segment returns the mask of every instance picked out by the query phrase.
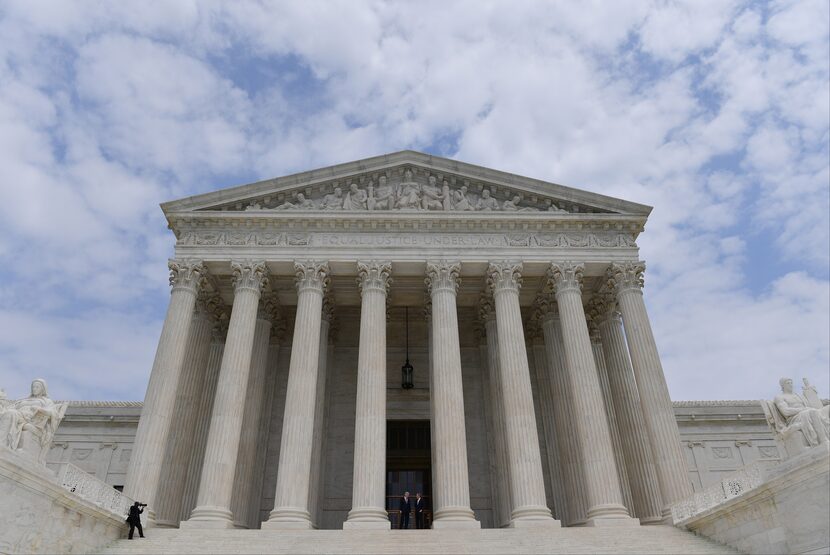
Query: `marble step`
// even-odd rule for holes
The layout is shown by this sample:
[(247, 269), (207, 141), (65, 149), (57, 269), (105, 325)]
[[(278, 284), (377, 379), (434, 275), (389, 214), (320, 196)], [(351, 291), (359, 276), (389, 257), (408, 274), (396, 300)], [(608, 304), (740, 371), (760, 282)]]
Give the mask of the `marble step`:
[(605, 553), (702, 554), (737, 554), (732, 548), (669, 526), (644, 526), (629, 528), (566, 528), (550, 530), (513, 529), (393, 531), (320, 530), (312, 531), (240, 530), (191, 530), (157, 529), (149, 530), (145, 539), (118, 540), (100, 553), (113, 554), (166, 553), (197, 554), (239, 553), (244, 554), (290, 554), (338, 553), (342, 554), (385, 553), (398, 555), (406, 552), (487, 554), (510, 553)]

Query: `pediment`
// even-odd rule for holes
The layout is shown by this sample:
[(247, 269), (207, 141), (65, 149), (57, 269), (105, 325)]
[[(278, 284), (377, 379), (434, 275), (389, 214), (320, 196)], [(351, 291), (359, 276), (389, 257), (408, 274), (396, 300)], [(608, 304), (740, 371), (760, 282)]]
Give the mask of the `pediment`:
[(610, 214), (648, 216), (650, 207), (586, 191), (412, 151), (395, 153), (221, 190), (163, 204), (165, 214), (188, 212), (255, 212), (259, 213), (340, 212), (351, 215), (363, 212), (477, 212), (575, 214)]

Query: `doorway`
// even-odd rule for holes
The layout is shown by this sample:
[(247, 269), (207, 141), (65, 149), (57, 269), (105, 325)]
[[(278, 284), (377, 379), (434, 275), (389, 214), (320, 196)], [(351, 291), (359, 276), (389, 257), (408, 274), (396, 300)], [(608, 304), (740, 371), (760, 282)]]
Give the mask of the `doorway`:
[(401, 517), (399, 503), (405, 491), (410, 492), (413, 509), (408, 528), (414, 529), (416, 525), (414, 510), (416, 493), (420, 492), (425, 501), (424, 518), (424, 528), (430, 528), (432, 519), (431, 488), (431, 449), (430, 422), (426, 420), (389, 420), (387, 424), (387, 452), (386, 509), (390, 517), (392, 528), (398, 529)]

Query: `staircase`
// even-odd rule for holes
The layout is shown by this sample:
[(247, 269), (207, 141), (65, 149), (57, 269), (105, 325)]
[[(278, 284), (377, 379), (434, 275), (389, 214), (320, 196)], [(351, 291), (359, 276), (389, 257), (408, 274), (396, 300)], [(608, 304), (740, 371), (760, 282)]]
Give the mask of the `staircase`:
[(448, 530), (361, 531), (353, 530), (278, 531), (272, 530), (200, 530), (150, 529), (146, 539), (118, 540), (101, 552), (108, 554), (283, 554), (337, 553), (342, 554), (385, 553), (397, 555), (404, 553), (493, 554), (516, 553), (669, 554), (729, 554), (738, 553), (731, 548), (671, 526), (638, 526), (640, 527), (598, 528)]

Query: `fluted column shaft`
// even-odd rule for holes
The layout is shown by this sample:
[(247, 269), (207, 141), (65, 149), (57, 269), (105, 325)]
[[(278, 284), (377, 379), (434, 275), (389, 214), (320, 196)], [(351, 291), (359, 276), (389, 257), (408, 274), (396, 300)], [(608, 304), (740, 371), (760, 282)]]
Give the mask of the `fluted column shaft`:
[(173, 422), (170, 433), (160, 480), (161, 486), (158, 491), (156, 499), (156, 524), (161, 527), (176, 527), (180, 521), (181, 509), (190, 455), (193, 445), (194, 430), (200, 401), (199, 397), (204, 381), (206, 367), (212, 335), (213, 319), (204, 304), (204, 300), (200, 300), (193, 318), (187, 344), (185, 359), (177, 390)]
[[(282, 334), (284, 327), (282, 320), (272, 321), (272, 330), (268, 348), (265, 392), (262, 411), (263, 417), (260, 421), (260, 427), (258, 435), (261, 448), (257, 450), (252, 488), (252, 492), (261, 492), (265, 476), (265, 468), (270, 437), (272, 408), (273, 404), (275, 384), (277, 379), (277, 370)], [(255, 494), (250, 497), (250, 520), (248, 524), (249, 528), (258, 528), (262, 521), (261, 514), (263, 495)]]
[(669, 518), (671, 505), (691, 495), (693, 492), (681, 446), (678, 428), (674, 415), (667, 384), (642, 295), (644, 263), (628, 263), (621, 265), (613, 264), (610, 277), (616, 288), (618, 305), (621, 312), (633, 368), (643, 410), (643, 414), (651, 445), (663, 503), (662, 511), (664, 518)]
[(621, 317), (614, 311), (599, 320), (599, 329), (608, 372), (609, 387), (617, 417), (621, 443), (631, 490), (635, 514), (643, 524), (655, 523), (661, 521), (662, 504), (659, 484), (653, 459), (647, 431), (643, 424), (644, 420), (640, 400), (623, 333)]
[(631, 516), (634, 509), (632, 499), (618, 427), (618, 422), (610, 392), (607, 367), (602, 345), (597, 336), (591, 335), (591, 346), (593, 353), (599, 381), (610, 434), (614, 461), (620, 485), (623, 503)]
[(565, 520), (563, 515), (566, 504), (565, 497), (565, 486), (558, 447), (555, 423), (555, 412), (551, 373), (549, 369), (546, 349), (543, 338), (537, 335), (533, 340), (532, 347), (534, 354), (534, 364), (539, 393), (540, 412), (543, 428), (555, 516), (561, 521)]
[(252, 518), (250, 497), (253, 491), (254, 473), (258, 451), (267, 447), (258, 443), (260, 424), (263, 417), (262, 408), (264, 400), (268, 353), (272, 324), (272, 320), (278, 317), (278, 304), (273, 294), (261, 299), (256, 322), (250, 372), (244, 405), (242, 425), (232, 504), (234, 524), (237, 528), (247, 528)]
[(182, 523), (182, 527), (201, 528), (233, 528), (231, 506), (238, 452), (243, 422), (243, 411), (249, 376), (255, 333), (257, 312), (261, 291), (268, 281), (266, 268), (263, 262), (231, 262), (234, 278), (234, 298), (226, 343), (221, 364), (200, 482), (197, 505), (188, 521)]
[(327, 385), (328, 377), (328, 361), (330, 360), (329, 351), (334, 349), (330, 341), (330, 336), (332, 313), (325, 308), (327, 304), (324, 299), (324, 316), (321, 323), (321, 333), (317, 390), (315, 413), (314, 444), (312, 454), (312, 481), (309, 496), (309, 510), (315, 528), (322, 528), (322, 503), (324, 496), (325, 474), (326, 438), (329, 389)]
[(427, 263), (427, 279), (432, 305), (432, 341), (434, 366), (430, 393), (433, 415), (431, 434), (432, 446), (434, 511), (433, 528), (470, 527), (481, 527), (470, 507), (470, 502), (463, 389), (456, 300), (460, 266), (456, 263)]
[(352, 506), (343, 528), (374, 528), (389, 529), (390, 523), (385, 508), (386, 424), (386, 297), (390, 280), (391, 264), (382, 262), (358, 262), (358, 283), (362, 294), (357, 381)]
[(530, 376), (519, 302), (519, 296), (521, 264), (507, 262), (489, 265), (488, 282), (494, 298), (498, 332), (498, 347), (500, 379), (504, 406), (504, 428), (507, 450), (507, 459), (511, 497), (511, 527), (530, 525), (558, 525), (546, 504), (546, 497)]
[(298, 300), (289, 370), (274, 507), (267, 522), (263, 523), (262, 528), (289, 528), (310, 529), (312, 525), (308, 507), (314, 415), (316, 394), (323, 298), (328, 279), (328, 264), (317, 262), (299, 262), (294, 264), (297, 275)]
[(505, 433), (504, 406), (504, 397), (499, 366), (498, 331), (495, 309), (492, 305), (485, 309), (484, 317), (487, 342), (487, 369), (492, 412), (491, 416), (495, 454), (497, 497), (493, 502), (498, 508), (498, 513), (500, 521), (496, 523), (497, 527), (508, 526), (511, 520), (512, 505), (511, 500), (510, 475), (508, 471), (507, 452)]
[(569, 526), (583, 525), (587, 519), (587, 501), (585, 497), (584, 477), (581, 451), (576, 430), (573, 396), (565, 365), (565, 358), (560, 319), (557, 311), (551, 309), (543, 315), (542, 322), (550, 383), (554, 414), (554, 424), (556, 432), (556, 443), (563, 475), (565, 500), (563, 514), (558, 515)]
[(620, 485), (615, 465), (609, 428), (606, 417), (598, 376), (590, 343), (581, 294), (582, 266), (565, 263), (552, 266), (550, 273), (551, 284), (554, 289), (561, 320), (566, 366), (573, 395), (576, 426), (581, 450), (588, 504), (588, 525), (636, 524), (636, 519), (631, 519), (623, 503)]
[(200, 261), (172, 261), (168, 263), (170, 271), (171, 296), (155, 357), (134, 442), (123, 493), (134, 499), (142, 499), (149, 505), (148, 521), (153, 522), (155, 518), (155, 502), (164, 454), (168, 440), (178, 384), (185, 357), (197, 293), (207, 272)]
[[(195, 421), (193, 445), (189, 458), (187, 476), (179, 521), (188, 520), (192, 511), (196, 506), (201, 475), (210, 424), (211, 415), (214, 402), (219, 373), (224, 350), (225, 330), (223, 325), (218, 324), (213, 327), (213, 337), (210, 345), (203, 386), (200, 393), (199, 404)], [(228, 324), (226, 319), (223, 324)]]

